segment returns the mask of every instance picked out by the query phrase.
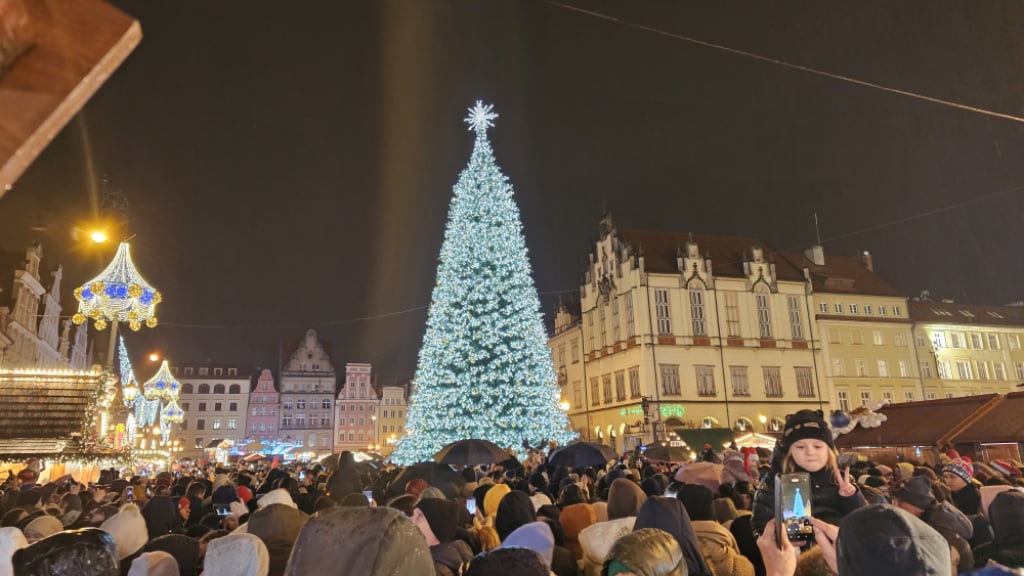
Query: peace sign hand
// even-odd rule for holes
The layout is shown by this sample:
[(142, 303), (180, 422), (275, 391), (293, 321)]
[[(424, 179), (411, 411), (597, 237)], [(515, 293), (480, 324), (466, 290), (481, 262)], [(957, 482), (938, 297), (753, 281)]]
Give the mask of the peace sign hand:
[(850, 467), (846, 466), (842, 475), (838, 468), (834, 470), (837, 483), (839, 487), (839, 494), (843, 497), (850, 497), (857, 493), (857, 488), (850, 482)]

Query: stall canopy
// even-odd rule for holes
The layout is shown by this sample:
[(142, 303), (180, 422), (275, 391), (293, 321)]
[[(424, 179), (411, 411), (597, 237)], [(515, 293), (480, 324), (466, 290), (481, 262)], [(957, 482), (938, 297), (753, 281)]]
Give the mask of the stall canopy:
[(955, 443), (988, 443), (1017, 442), (1024, 441), (1024, 421), (1021, 417), (1024, 412), (1024, 392), (1014, 392), (1003, 397), (979, 418), (975, 419), (956, 433), (954, 439)]
[(1001, 401), (1002, 397), (996, 394), (893, 404), (882, 408), (878, 411), (888, 419), (877, 428), (864, 428), (860, 426), (836, 438), (836, 447), (841, 448), (878, 447), (912, 447), (916, 446), (941, 447), (957, 438), (957, 434), (992, 406)]
[(719, 452), (734, 441), (734, 432), (726, 428), (701, 428), (697, 429), (681, 428), (673, 430), (678, 437), (692, 450), (699, 453), (703, 449), (706, 444), (710, 444), (714, 450)]

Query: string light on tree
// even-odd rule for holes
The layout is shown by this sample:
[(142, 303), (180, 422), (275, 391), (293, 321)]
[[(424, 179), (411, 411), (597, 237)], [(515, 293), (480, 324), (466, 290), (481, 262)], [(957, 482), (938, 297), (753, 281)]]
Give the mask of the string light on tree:
[(535, 446), (547, 441), (568, 442), (576, 435), (568, 429), (568, 417), (560, 407), (561, 400), (529, 262), (519, 214), (510, 183), (495, 163), (487, 132), (497, 117), (491, 106), (478, 101), (465, 120), (476, 136), (471, 159), (455, 184), (422, 346), (408, 416), (408, 435), (398, 441), (391, 459), (404, 464), (431, 459), (434, 453), (449, 442), (470, 438), (490, 440), (502, 447), (520, 449), (524, 441)]

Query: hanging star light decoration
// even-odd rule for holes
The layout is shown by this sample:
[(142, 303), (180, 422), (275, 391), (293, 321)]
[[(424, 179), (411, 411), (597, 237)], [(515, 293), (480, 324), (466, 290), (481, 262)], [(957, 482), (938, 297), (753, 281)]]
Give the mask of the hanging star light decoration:
[(80, 325), (90, 318), (95, 321), (95, 327), (100, 330), (104, 330), (109, 322), (125, 322), (134, 331), (139, 330), (143, 324), (151, 328), (157, 326), (156, 307), (162, 299), (160, 292), (150, 285), (138, 272), (131, 258), (129, 244), (123, 241), (119, 246), (113, 260), (101, 274), (74, 290), (74, 296), (79, 302), (78, 312), (72, 316), (73, 323)]
[(143, 384), (143, 396), (148, 400), (156, 400), (165, 399), (172, 400), (178, 397), (180, 389), (180, 383), (174, 378), (169, 367), (167, 360), (163, 360), (159, 369), (152, 377)]
[(481, 100), (477, 100), (475, 106), (467, 109), (470, 114), (463, 120), (469, 125), (468, 130), (475, 131), (478, 133), (485, 132), (489, 128), (494, 126), (492, 120), (498, 118), (498, 114), (493, 111), (494, 106), (490, 104), (484, 105)]

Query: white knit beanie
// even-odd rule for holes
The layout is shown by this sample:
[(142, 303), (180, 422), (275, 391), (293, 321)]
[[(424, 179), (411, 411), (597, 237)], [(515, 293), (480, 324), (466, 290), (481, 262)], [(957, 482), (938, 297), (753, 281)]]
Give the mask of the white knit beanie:
[(146, 524), (137, 505), (130, 503), (123, 506), (118, 513), (105, 520), (101, 525), (100, 529), (112, 535), (117, 544), (119, 560), (130, 556), (142, 548), (148, 540), (148, 532)]

